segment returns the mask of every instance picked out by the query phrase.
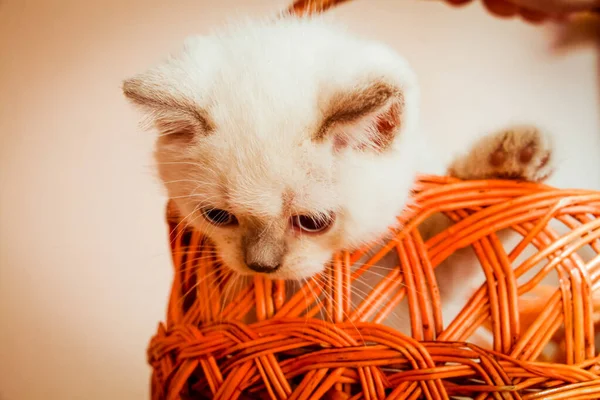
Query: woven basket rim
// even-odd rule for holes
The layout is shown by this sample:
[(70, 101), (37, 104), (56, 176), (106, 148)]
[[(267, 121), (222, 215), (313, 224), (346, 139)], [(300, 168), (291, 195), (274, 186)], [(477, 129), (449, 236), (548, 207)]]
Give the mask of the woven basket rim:
[[(459, 394), (500, 392), (511, 398), (594, 398), (600, 391), (600, 359), (594, 347), (594, 305), (590, 294), (600, 283), (600, 192), (591, 190), (558, 189), (542, 184), (499, 180), (465, 181), (447, 177), (421, 176), (415, 187), (414, 197), (419, 205), (401, 217), (406, 226), (396, 237), (413, 267), (401, 273), (414, 275), (415, 281), (408, 286), (432, 288), (426, 274), (442, 258), (453, 251), (452, 245), (456, 230), (443, 233), (426, 243), (419, 239), (416, 227), (429, 214), (445, 209), (449, 214), (456, 213), (460, 225), (474, 226), (477, 219), (505, 213), (503, 225), (487, 227), (490, 233), (507, 224), (529, 228), (521, 233), (532, 242), (550, 231), (546, 226), (551, 217), (573, 222), (571, 232), (546, 245), (539, 253), (552, 253), (552, 246), (564, 250), (592, 243), (598, 256), (586, 265), (573, 254), (556, 263), (555, 268), (569, 267), (563, 271), (568, 284), (551, 292), (533, 322), (523, 325), (519, 312), (509, 305), (522, 294), (518, 290), (533, 290), (534, 284), (523, 284), (513, 293), (495, 300), (475, 295), (462, 313), (450, 325), (439, 328), (434, 311), (420, 309), (417, 300), (411, 305), (411, 323), (422, 324), (416, 337), (410, 338), (378, 323), (362, 321), (363, 315), (375, 315), (377, 310), (367, 308), (351, 322), (343, 312), (355, 311), (334, 302), (322, 306), (331, 310), (332, 321), (324, 321), (309, 315), (317, 304), (305, 305), (300, 297), (286, 297), (282, 282), (257, 277), (228, 304), (212, 307), (220, 301), (214, 286), (198, 287), (193, 303), (183, 306), (189, 290), (184, 281), (193, 275), (202, 276), (217, 264), (199, 261), (191, 270), (182, 255), (197, 255), (204, 242), (199, 233), (183, 229), (171, 205), (168, 220), (171, 229), (180, 224), (171, 234), (175, 275), (167, 319), (149, 345), (149, 360), (153, 368), (153, 397), (158, 399), (166, 393), (179, 393), (186, 388), (194, 371), (201, 371), (200, 387), (220, 398), (235, 398), (245, 392), (280, 398), (309, 390), (306, 382), (316, 380), (311, 396), (334, 393), (336, 379), (372, 392), (375, 398), (402, 398), (402, 392), (420, 396), (428, 393), (436, 399)], [(470, 325), (481, 323), (479, 316), (485, 308), (495, 321), (493, 333), (496, 347), (487, 350), (466, 341), (471, 331)], [(331, 288), (332, 293), (342, 293), (351, 275), (348, 267), (364, 250), (341, 253), (334, 258)], [(537, 355), (559, 330), (566, 338), (567, 363), (539, 362)], [(302, 340), (320, 348), (317, 352), (283, 356), (287, 346), (302, 350)], [(172, 353), (195, 366), (182, 372), (183, 365), (164, 367)], [(254, 307), (258, 321), (246, 324), (238, 319)], [(486, 258), (502, 254), (491, 241)], [(273, 356), (259, 368), (256, 363), (265, 351)], [(389, 374), (381, 372), (395, 361), (400, 372)], [(473, 231), (466, 236), (487, 240), (487, 232)], [(481, 211), (462, 218), (458, 214), (470, 207)], [(476, 386), (466, 377), (476, 375), (485, 382)], [(417, 256), (424, 251), (429, 255), (429, 267)], [(243, 366), (245, 375), (232, 378), (234, 370)], [(416, 292), (409, 290), (405, 297), (417, 299)], [(368, 370), (371, 377), (355, 375)], [(458, 381), (471, 384), (456, 387)], [(411, 245), (417, 252), (411, 256)], [(371, 344), (365, 347), (365, 336)], [(321, 290), (315, 285), (309, 290)]]

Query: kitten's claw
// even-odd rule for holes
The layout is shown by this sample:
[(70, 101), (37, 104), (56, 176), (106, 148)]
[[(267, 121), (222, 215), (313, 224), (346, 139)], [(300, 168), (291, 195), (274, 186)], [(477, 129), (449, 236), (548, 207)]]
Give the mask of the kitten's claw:
[(552, 147), (549, 135), (532, 126), (520, 126), (504, 130), (484, 137), (473, 146), (469, 153), (456, 159), (452, 164), (448, 171), (450, 175), (463, 179), (510, 179), (532, 181), (537, 182), (545, 180), (553, 172), (552, 159)]

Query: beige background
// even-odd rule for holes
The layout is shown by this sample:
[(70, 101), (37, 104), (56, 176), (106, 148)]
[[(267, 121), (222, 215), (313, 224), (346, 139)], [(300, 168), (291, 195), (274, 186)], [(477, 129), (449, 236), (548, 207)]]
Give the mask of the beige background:
[[(137, 113), (120, 97), (120, 81), (163, 57), (168, 51), (177, 49), (185, 35), (205, 32), (224, 21), (227, 15), (266, 14), (287, 2), (271, 0), (176, 0), (111, 0), (88, 2), (73, 0), (1, 0), (0, 13), (0, 400), (74, 399), (123, 400), (147, 398), (149, 371), (145, 363), (145, 347), (163, 314), (171, 276), (163, 214), (164, 199), (150, 167), (152, 135), (137, 128)], [(433, 147), (446, 158), (478, 134), (513, 120), (525, 119), (541, 123), (557, 133), (560, 167), (552, 182), (561, 186), (600, 188), (600, 138), (595, 53), (589, 48), (562, 55), (549, 53), (550, 32), (518, 22), (491, 19), (476, 5), (458, 11), (432, 1), (360, 0), (349, 4), (333, 13), (358, 31), (390, 42), (412, 62), (421, 79), (424, 93), (423, 122)], [(429, 170), (439, 171), (440, 163), (431, 162)]]

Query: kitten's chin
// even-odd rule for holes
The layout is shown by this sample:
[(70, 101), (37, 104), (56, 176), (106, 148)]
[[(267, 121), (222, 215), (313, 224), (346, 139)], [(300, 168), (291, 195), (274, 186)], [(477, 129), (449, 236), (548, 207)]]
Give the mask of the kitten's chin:
[(307, 267), (292, 269), (283, 267), (281, 270), (267, 276), (268, 278), (273, 279), (291, 280), (298, 281), (303, 281), (314, 278), (324, 271), (326, 267), (324, 264), (319, 267)]
[(244, 266), (226, 263), (225, 266), (237, 274), (244, 276), (254, 276), (258, 275), (273, 280), (278, 280), (303, 281), (314, 277), (325, 271), (326, 266), (324, 264), (319, 267), (315, 267), (289, 268), (285, 266), (278, 270), (271, 273), (257, 273)]
[(320, 262), (305, 262), (298, 264), (294, 263), (290, 264), (285, 264), (279, 269), (270, 273), (258, 273), (252, 270), (242, 263), (231, 260), (227, 260), (223, 259), (224, 265), (229, 269), (235, 273), (244, 276), (254, 276), (259, 275), (272, 280), (287, 280), (302, 281), (313, 278), (325, 271), (328, 261)]

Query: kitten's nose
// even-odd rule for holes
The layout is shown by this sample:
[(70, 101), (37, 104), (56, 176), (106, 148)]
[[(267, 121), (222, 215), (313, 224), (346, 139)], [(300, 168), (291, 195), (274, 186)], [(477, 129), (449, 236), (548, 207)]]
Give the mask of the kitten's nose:
[(258, 263), (250, 263), (247, 267), (254, 271), (260, 273), (272, 273), (276, 271), (280, 268), (280, 264), (274, 265), (270, 265)]

